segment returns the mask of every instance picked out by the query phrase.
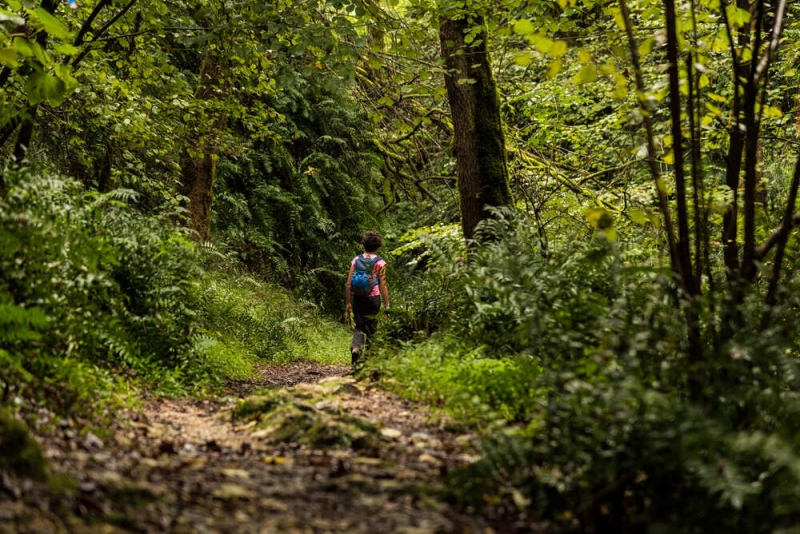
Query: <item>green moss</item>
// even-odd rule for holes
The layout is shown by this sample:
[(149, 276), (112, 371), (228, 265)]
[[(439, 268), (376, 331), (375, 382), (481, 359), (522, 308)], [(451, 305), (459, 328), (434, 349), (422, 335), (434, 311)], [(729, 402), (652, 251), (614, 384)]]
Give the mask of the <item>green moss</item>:
[(337, 393), (355, 388), (351, 379), (326, 380), (324, 384), (301, 385), (286, 391), (275, 391), (265, 395), (249, 397), (240, 403), (233, 411), (234, 419), (258, 419), (260, 430), (268, 440), (274, 443), (287, 442), (301, 443), (320, 448), (334, 448), (375, 449), (380, 445), (379, 428), (363, 419), (346, 415), (337, 407), (334, 398)]
[(16, 419), (6, 410), (0, 409), (0, 470), (6, 470), (18, 475), (42, 480), (47, 478), (48, 472), (47, 463), (38, 445), (29, 432), (24, 423)]
[(292, 397), (281, 390), (275, 390), (262, 395), (257, 395), (248, 397), (239, 403), (232, 411), (232, 416), (234, 420), (239, 420), (253, 418), (259, 418), (263, 415), (271, 412), (283, 405), (291, 402)]

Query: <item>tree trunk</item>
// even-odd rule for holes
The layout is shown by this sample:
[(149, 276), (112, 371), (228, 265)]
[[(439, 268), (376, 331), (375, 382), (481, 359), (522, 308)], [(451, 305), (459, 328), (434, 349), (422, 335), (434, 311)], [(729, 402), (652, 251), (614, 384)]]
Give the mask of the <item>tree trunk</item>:
[(512, 201), (508, 180), (505, 145), (496, 86), (491, 71), (486, 45), (486, 32), (482, 29), (475, 37), (475, 44), (467, 45), (464, 40), (465, 34), (472, 27), (484, 27), (482, 18), (476, 17), (471, 21), (466, 18), (455, 20), (442, 20), (439, 32), (442, 52), (448, 72), (445, 81), (454, 129), (453, 149), (458, 179), (463, 234), (467, 240), (473, 239), (475, 226), (486, 217), (485, 207), (509, 205)]
[[(196, 232), (195, 238), (202, 241), (209, 238), (211, 211), (216, 165), (218, 158), (218, 135), (226, 127), (227, 115), (223, 112), (218, 112), (207, 127), (203, 125), (196, 125), (197, 137), (189, 136), (185, 142), (185, 147), (180, 161), (181, 169), (181, 191), (188, 199), (189, 226)], [(202, 64), (199, 85), (195, 96), (202, 101), (210, 101), (215, 99), (222, 84), (222, 66), (216, 54), (210, 51)]]

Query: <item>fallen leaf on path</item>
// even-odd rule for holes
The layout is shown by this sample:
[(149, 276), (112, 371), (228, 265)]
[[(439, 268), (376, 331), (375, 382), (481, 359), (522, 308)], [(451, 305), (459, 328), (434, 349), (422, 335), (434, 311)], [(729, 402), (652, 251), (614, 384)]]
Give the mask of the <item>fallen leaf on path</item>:
[(423, 454), (419, 456), (419, 461), (436, 465), (441, 465), (442, 461), (429, 454), (425, 453), (423, 453)]
[(396, 439), (402, 436), (402, 432), (399, 430), (391, 428), (384, 428), (380, 430), (381, 435), (387, 438), (392, 439)]
[(230, 478), (237, 478), (246, 479), (251, 477), (251, 474), (247, 471), (242, 469), (226, 468), (228, 469), (223, 469), (219, 472), (224, 476)]
[(227, 483), (229, 484), (222, 484), (212, 492), (213, 496), (219, 499), (226, 500), (230, 500), (242, 498), (243, 499), (248, 499), (254, 496), (252, 491), (240, 485)]

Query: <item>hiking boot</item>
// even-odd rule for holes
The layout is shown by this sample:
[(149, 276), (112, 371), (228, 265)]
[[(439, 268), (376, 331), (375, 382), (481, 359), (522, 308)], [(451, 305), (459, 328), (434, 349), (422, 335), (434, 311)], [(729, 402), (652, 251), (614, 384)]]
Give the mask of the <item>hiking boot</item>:
[(355, 347), (351, 349), (352, 366), (356, 366), (357, 365), (361, 352), (360, 347)]

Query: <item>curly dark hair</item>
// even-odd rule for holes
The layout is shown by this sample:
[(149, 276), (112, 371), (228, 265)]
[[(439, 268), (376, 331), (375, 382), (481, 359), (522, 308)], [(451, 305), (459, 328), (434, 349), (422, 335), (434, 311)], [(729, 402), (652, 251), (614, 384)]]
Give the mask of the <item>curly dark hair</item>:
[(366, 252), (371, 253), (377, 251), (381, 247), (382, 243), (382, 237), (380, 233), (373, 231), (368, 231), (365, 235), (362, 242), (364, 248)]

